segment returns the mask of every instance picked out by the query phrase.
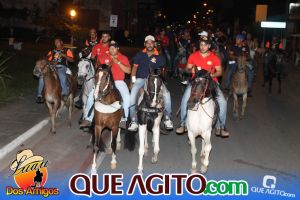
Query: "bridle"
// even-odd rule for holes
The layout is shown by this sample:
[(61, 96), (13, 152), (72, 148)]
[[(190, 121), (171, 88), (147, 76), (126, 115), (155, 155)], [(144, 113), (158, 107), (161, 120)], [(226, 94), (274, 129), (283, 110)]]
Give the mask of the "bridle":
[[(206, 96), (205, 97), (208, 87), (208, 86), (210, 82), (211, 81), (207, 78), (203, 78), (205, 79), (204, 88), (204, 90), (202, 91), (195, 91), (195, 90), (193, 91), (192, 89), (191, 94), (192, 94), (198, 99), (200, 104), (204, 104), (208, 102), (211, 99), (206, 100), (208, 101), (202, 102), (202, 101)], [(196, 83), (199, 81), (200, 80), (197, 80), (201, 78), (196, 78), (193, 80), (197, 82)]]
[(103, 90), (99, 91), (100, 83), (101, 85), (101, 81), (103, 74), (101, 77), (99, 74), (98, 83), (97, 81), (95, 91), (94, 94), (95, 98), (96, 96), (95, 101), (101, 101), (103, 97), (107, 96), (111, 91), (112, 88), (108, 86), (112, 85), (114, 84), (110, 84), (111, 82), (111, 74), (107, 71), (103, 70), (99, 69), (96, 71), (100, 71), (98, 73), (100, 74), (101, 72), (104, 73), (104, 71), (108, 73), (108, 76), (104, 77), (107, 79), (107, 82)]

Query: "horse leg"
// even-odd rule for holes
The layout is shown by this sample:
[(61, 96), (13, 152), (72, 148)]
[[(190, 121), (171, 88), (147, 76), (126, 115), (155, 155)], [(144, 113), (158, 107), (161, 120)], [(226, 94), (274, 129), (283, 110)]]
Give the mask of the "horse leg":
[(117, 165), (116, 157), (116, 153), (117, 139), (119, 130), (118, 125), (114, 127), (113, 126), (111, 133), (112, 140), (111, 144), (112, 152), (111, 169), (115, 169)]
[(70, 128), (72, 125), (71, 121), (73, 109), (74, 99), (73, 100), (73, 95), (71, 94), (70, 96), (69, 94), (67, 106), (68, 108), (68, 115), (69, 113), (68, 120), (68, 127)]
[(97, 174), (96, 165), (96, 158), (98, 153), (99, 152), (95, 151), (93, 153), (93, 161), (91, 170), (91, 174)]
[(147, 125), (139, 125), (139, 130), (138, 128), (139, 134), (139, 144), (140, 142), (139, 151), (139, 158), (138, 173), (142, 173), (143, 171), (143, 158), (145, 149), (144, 145), (145, 137), (145, 133), (147, 130)]
[(247, 93), (244, 93), (243, 96), (243, 101), (242, 110), (240, 118), (241, 119), (244, 117), (245, 113), (246, 106), (247, 102)]
[(117, 142), (117, 150), (121, 150), (121, 130), (122, 129), (118, 128)]
[(100, 147), (99, 148), (101, 137), (102, 127), (100, 126), (95, 126), (94, 136), (92, 140), (94, 141), (93, 146), (93, 161), (92, 165), (91, 174), (95, 174), (97, 173), (96, 166), (96, 160)]
[(158, 154), (160, 150), (159, 145), (160, 129), (160, 125), (161, 117), (157, 117), (155, 120), (153, 130), (152, 128), (153, 133), (154, 145), (154, 153), (152, 159), (152, 163), (157, 163), (158, 159)]
[(145, 135), (145, 142), (144, 146), (145, 144), (144, 149), (144, 155), (147, 156), (148, 152), (149, 145), (148, 144), (148, 130), (146, 130)]
[(238, 106), (239, 108), (238, 102), (238, 98), (236, 93), (233, 93), (234, 100), (233, 111), (233, 116), (237, 118), (238, 116)]
[(205, 133), (201, 136), (203, 136), (203, 141), (201, 142), (204, 142), (204, 155), (205, 157), (202, 164), (201, 163), (201, 167), (200, 171), (202, 174), (206, 173), (208, 168), (209, 162), (209, 155), (212, 147), (210, 139), (211, 137), (211, 130), (208, 131), (204, 132)]
[(46, 104), (50, 115), (51, 125), (50, 133), (54, 134), (56, 133), (55, 126), (55, 109), (54, 111), (55, 104), (51, 104), (50, 102), (46, 101)]
[(65, 105), (64, 101), (61, 101), (60, 104), (59, 108), (56, 110), (56, 117), (59, 119), (63, 118), (61, 117), (64, 105)]
[(195, 139), (194, 133), (189, 130), (188, 131), (188, 135), (191, 147), (192, 161), (192, 167), (191, 172), (194, 173), (196, 172), (196, 168), (197, 164), (196, 159), (196, 155), (197, 151), (195, 142), (196, 138)]

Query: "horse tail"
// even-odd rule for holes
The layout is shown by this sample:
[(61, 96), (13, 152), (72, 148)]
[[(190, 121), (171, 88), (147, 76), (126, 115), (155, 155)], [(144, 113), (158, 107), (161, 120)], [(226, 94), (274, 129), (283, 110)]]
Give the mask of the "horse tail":
[(129, 150), (130, 151), (134, 151), (136, 142), (136, 139), (135, 134), (132, 133), (127, 130), (123, 130), (125, 131), (124, 144), (124, 148)]

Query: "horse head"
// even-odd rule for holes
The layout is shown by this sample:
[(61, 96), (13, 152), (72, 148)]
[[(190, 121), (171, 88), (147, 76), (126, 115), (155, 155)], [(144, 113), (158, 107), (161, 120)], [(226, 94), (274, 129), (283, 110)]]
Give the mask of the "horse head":
[(247, 63), (247, 55), (243, 54), (242, 54), (238, 57), (237, 62), (237, 66), (238, 64), (237, 71), (240, 73), (242, 73), (246, 71)]
[(113, 86), (113, 81), (109, 66), (105, 64), (101, 64), (103, 65), (99, 66), (95, 74), (95, 91), (94, 96), (96, 100), (100, 100), (104, 97), (112, 90)]
[(92, 49), (90, 47), (86, 47), (82, 49), (79, 53), (79, 58), (82, 59), (83, 58), (90, 59), (91, 55), (91, 53)]
[(78, 64), (78, 66), (77, 81), (79, 85), (82, 85), (86, 79), (86, 78), (93, 77), (95, 72), (94, 71), (94, 70), (91, 60), (87, 59), (81, 59)]
[(208, 71), (203, 69), (199, 70), (195, 67), (195, 75), (191, 83), (191, 93), (190, 97), (188, 101), (188, 107), (190, 108), (194, 108), (197, 103), (202, 103), (202, 101), (204, 98), (211, 97), (215, 98), (216, 94), (215, 88), (215, 84), (211, 77), (209, 72)]
[(153, 72), (149, 73), (144, 89), (145, 93), (146, 102), (147, 106), (152, 107), (157, 107), (158, 104), (161, 103), (161, 93), (163, 82), (162, 73), (163, 75), (163, 70), (161, 69), (155, 69)]
[(33, 71), (33, 75), (37, 77), (39, 77), (47, 72), (49, 68), (48, 66), (48, 62), (46, 58), (42, 58), (38, 60), (37, 59), (36, 64)]

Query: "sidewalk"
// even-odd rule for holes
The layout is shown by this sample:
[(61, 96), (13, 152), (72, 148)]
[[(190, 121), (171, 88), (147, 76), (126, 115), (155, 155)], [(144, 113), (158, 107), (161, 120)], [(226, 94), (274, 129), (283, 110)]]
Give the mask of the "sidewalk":
[(0, 150), (4, 146), (9, 143), (15, 139), (23, 133), (44, 119), (49, 116), (48, 112), (44, 104), (35, 104), (35, 98), (34, 93), (26, 96), (16, 99), (12, 101), (0, 101)]

